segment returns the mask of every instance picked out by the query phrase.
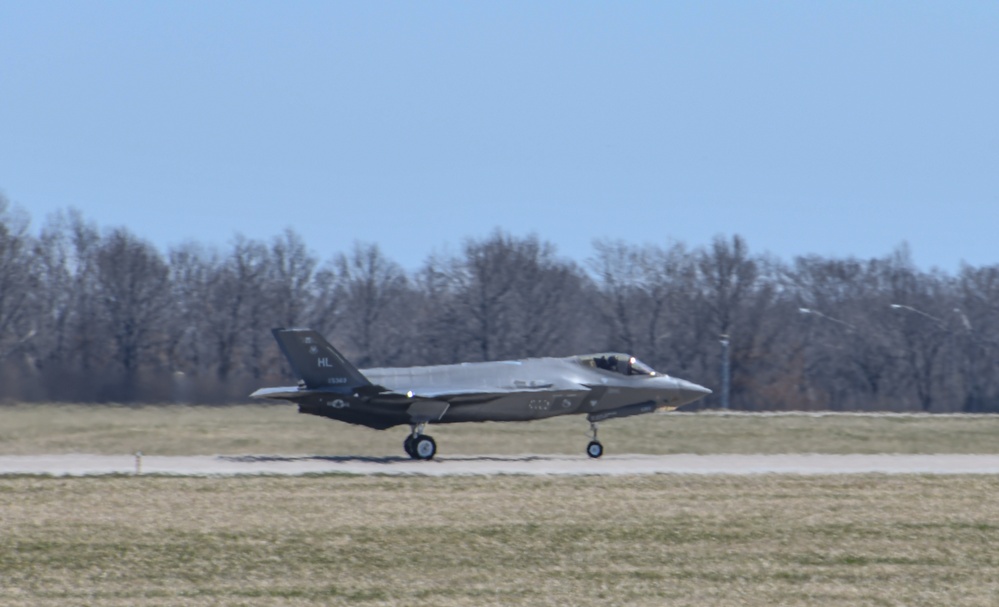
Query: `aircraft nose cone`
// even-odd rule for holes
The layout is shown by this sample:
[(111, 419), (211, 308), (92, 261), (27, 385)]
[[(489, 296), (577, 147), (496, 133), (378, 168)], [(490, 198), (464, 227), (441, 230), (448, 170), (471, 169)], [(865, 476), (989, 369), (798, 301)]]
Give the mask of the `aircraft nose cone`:
[(711, 390), (692, 382), (680, 379), (676, 379), (677, 389), (681, 401), (685, 404), (696, 400), (712, 393)]

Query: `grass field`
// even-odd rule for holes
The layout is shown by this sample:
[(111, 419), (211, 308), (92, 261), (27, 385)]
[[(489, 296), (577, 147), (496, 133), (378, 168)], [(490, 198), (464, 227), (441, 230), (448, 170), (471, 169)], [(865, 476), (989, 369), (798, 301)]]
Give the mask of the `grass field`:
[[(376, 456), (400, 454), (406, 427), (376, 431), (297, 413), (293, 405), (210, 407), (122, 407), (98, 405), (22, 405), (0, 407), (0, 454), (80, 453), (117, 454), (137, 452), (160, 455), (259, 454), (271, 453)], [(999, 416), (923, 416), (696, 414), (663, 413), (609, 421), (600, 425), (600, 437), (608, 453), (668, 454), (673, 453), (999, 453)], [(526, 423), (492, 423), (430, 426), (429, 431), (437, 440), (440, 454), (582, 454), (589, 424), (581, 415)]]
[(319, 476), (315, 477), (162, 478), (148, 477), (58, 478), (0, 477), (0, 603), (6, 606), (267, 605), (763, 605), (966, 605), (999, 605), (999, 484), (992, 477), (838, 476), (683, 477), (679, 476), (554, 478), (521, 477), (417, 478)]
[[(124, 477), (71, 478), (0, 477), (0, 605), (151, 605), (768, 605), (999, 605), (999, 481), (990, 476), (691, 477), (663, 475), (626, 477), (466, 477), (432, 478), (331, 476), (206, 478)], [(298, 414), (292, 406), (144, 407), (28, 405), (0, 407), (0, 454), (125, 453), (173, 454), (298, 453), (341, 455), (399, 455), (403, 430), (378, 432)], [(601, 425), (601, 438), (611, 453), (996, 453), (999, 416), (793, 416), (664, 414), (611, 421)], [(521, 424), (473, 424), (432, 427), (443, 454), (582, 453), (587, 423), (576, 417)]]

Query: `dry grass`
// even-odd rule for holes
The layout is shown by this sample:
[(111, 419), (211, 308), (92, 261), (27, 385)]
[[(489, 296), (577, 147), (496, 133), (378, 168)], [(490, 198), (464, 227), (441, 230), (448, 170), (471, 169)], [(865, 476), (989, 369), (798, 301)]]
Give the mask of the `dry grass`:
[[(0, 478), (0, 605), (512, 605), (993, 605), (999, 603), (999, 557), (991, 551), (999, 539), (999, 484), (992, 477), (846, 476), (495, 478), (406, 478), (321, 476), (298, 478)], [(293, 407), (161, 408), (44, 405), (0, 408), (0, 452), (17, 454), (59, 452), (191, 454), (252, 453), (398, 454), (402, 431), (378, 432), (296, 414)], [(601, 437), (610, 450), (644, 453), (752, 453), (813, 452), (996, 453), (999, 417), (934, 417), (658, 415), (611, 421), (602, 426)], [(473, 424), (433, 428), (444, 453), (578, 453), (585, 442), (585, 420), (577, 417), (522, 424)]]
[(543, 605), (994, 605), (999, 603), (999, 505), (996, 481), (989, 477), (848, 476), (836, 477), (651, 477), (530, 478), (520, 477), (422, 479), (371, 477), (240, 478), (0, 478), (0, 605), (43, 605)]
[[(271, 453), (379, 456), (400, 454), (405, 427), (382, 432), (297, 413), (293, 405), (210, 407), (169, 406), (136, 408), (92, 405), (23, 405), (0, 407), (0, 454), (79, 453), (121, 454), (137, 451), (165, 455)], [(688, 414), (663, 414), (608, 421), (601, 424), (600, 435), (608, 453), (872, 453), (999, 453), (999, 416), (895, 416), (883, 417), (848, 415), (801, 416)], [(527, 423), (434, 425), (429, 429), (438, 441), (441, 454), (582, 453), (588, 425), (581, 415)]]

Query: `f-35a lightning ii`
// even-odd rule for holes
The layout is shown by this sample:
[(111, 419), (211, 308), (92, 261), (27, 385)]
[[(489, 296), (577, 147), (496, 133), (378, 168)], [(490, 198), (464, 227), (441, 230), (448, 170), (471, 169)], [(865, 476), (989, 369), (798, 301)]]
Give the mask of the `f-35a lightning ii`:
[(591, 426), (592, 438), (585, 451), (592, 459), (603, 455), (603, 447), (597, 439), (597, 423), (609, 419), (673, 409), (709, 394), (710, 390), (694, 383), (660, 374), (631, 355), (615, 353), (403, 368), (379, 368), (358, 370), (318, 333), (308, 329), (275, 329), (271, 331), (301, 382), (296, 386), (259, 389), (251, 397), (287, 400), (298, 404), (300, 412), (379, 429), (409, 424), (411, 431), (404, 441), (404, 450), (413, 459), (430, 460), (438, 450), (434, 439), (424, 433), (427, 424), (494, 421), (526, 421), (562, 415), (585, 414)]

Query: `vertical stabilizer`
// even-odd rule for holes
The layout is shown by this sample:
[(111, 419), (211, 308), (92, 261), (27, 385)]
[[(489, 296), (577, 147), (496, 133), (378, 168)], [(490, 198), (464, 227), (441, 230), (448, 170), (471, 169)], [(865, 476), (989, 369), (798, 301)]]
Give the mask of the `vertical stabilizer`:
[(303, 380), (307, 388), (337, 388), (347, 391), (371, 384), (363, 375), (317, 332), (310, 329), (292, 329), (276, 328), (271, 331), (296, 375)]

